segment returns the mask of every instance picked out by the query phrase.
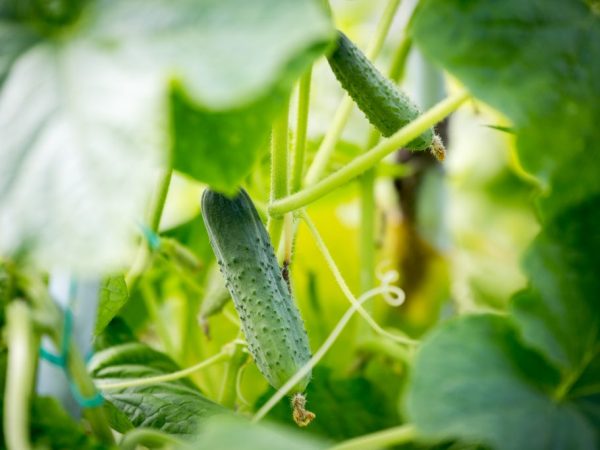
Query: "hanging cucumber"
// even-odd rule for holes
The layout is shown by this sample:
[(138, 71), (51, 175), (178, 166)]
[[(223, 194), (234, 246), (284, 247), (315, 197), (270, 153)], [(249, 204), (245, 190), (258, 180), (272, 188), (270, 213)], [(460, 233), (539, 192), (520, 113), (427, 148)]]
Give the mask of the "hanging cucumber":
[[(308, 339), (302, 320), (281, 272), (268, 234), (248, 194), (243, 190), (233, 199), (207, 189), (202, 195), (202, 213), (212, 247), (242, 323), (242, 328), (251, 353), (260, 371), (274, 388), (278, 389), (290, 379), (311, 357)], [(310, 380), (309, 373), (292, 390), (292, 404), (294, 408), (294, 418), (300, 426), (305, 426), (314, 418), (314, 414), (304, 409), (305, 399), (303, 394)]]
[(231, 294), (225, 284), (225, 280), (219, 270), (218, 264), (214, 263), (209, 268), (206, 277), (204, 294), (200, 308), (198, 320), (206, 335), (209, 336), (208, 318), (219, 313), (231, 298)]
[[(343, 32), (338, 32), (339, 36), (336, 48), (328, 58), (331, 69), (342, 86), (366, 116), (373, 126), (377, 128), (383, 136), (388, 137), (419, 116), (420, 112), (416, 105), (388, 79), (382, 75), (353, 42)], [(431, 147), (433, 153), (439, 159), (443, 159), (444, 153), (440, 138), (435, 136), (432, 127), (406, 145), (406, 148), (413, 150), (423, 150)]]

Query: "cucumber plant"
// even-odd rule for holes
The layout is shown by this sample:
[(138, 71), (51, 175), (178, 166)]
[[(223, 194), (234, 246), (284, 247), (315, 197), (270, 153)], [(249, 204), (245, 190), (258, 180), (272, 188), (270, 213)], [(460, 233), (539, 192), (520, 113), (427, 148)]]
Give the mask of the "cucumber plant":
[[(417, 8), (399, 0), (336, 2), (317, 0), (192, 1), (2, 0), (0, 12), (0, 447), (10, 450), (51, 449), (230, 448), (353, 450), (390, 447), (589, 450), (598, 448), (600, 318), (597, 303), (600, 205), (598, 107), (600, 95), (600, 26), (597, 0), (519, 0), (467, 2), (460, 0), (420, 0)], [(450, 125), (452, 187), (446, 186), (426, 148), (440, 161), (446, 153), (434, 127), (465, 105)], [(475, 223), (466, 237), (453, 232), (434, 237), (434, 224)], [(537, 197), (538, 225), (529, 204), (533, 191), (543, 194)], [(379, 9), (372, 34), (366, 8)], [(400, 88), (404, 72), (421, 83)], [(470, 185), (469, 208), (463, 206), (465, 184)], [(443, 221), (446, 207), (461, 221)], [(302, 430), (273, 427), (266, 421), (276, 421)], [(384, 300), (388, 305), (366, 306), (370, 299)], [(100, 299), (98, 310), (82, 298)], [(342, 96), (335, 113), (326, 109)], [(473, 268), (487, 276), (472, 280)], [(527, 252), (521, 270), (516, 257)]]

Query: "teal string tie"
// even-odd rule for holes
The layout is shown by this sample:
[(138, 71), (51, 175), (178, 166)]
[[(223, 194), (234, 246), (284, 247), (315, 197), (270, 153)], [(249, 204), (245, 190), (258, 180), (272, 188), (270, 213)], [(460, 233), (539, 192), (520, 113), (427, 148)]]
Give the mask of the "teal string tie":
[(160, 246), (160, 238), (158, 234), (146, 225), (140, 223), (139, 225), (143, 235), (147, 242), (149, 246), (152, 250), (157, 250)]
[(63, 330), (60, 349), (60, 353), (58, 354), (53, 353), (41, 347), (40, 350), (40, 357), (57, 366), (66, 369), (69, 349), (69, 345), (71, 338), (73, 327), (72, 323), (73, 319), (72, 311), (68, 307), (64, 312)]
[[(69, 348), (73, 331), (73, 314), (69, 306), (64, 311), (63, 331), (61, 340), (60, 353), (58, 354), (53, 353), (41, 347), (39, 351), (40, 357), (57, 366), (63, 369), (68, 381), (70, 392), (77, 403), (83, 408), (91, 408), (100, 406), (103, 403), (104, 399), (100, 392), (96, 391), (93, 396), (87, 397), (82, 395), (70, 376), (67, 365), (69, 353)], [(71, 282), (70, 291), (70, 296), (69, 305), (74, 297), (75, 285)], [(87, 361), (93, 355), (90, 351), (87, 356)]]

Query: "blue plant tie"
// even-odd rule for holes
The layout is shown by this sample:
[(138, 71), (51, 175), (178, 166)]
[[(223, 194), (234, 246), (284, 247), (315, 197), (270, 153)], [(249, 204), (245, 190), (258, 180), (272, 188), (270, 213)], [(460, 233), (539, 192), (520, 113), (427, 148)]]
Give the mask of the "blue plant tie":
[[(69, 387), (72, 395), (76, 402), (83, 408), (91, 408), (100, 406), (104, 400), (102, 394), (97, 390), (94, 395), (87, 397), (83, 396), (73, 381), (68, 370), (67, 364), (69, 352), (69, 348), (73, 330), (73, 314), (71, 308), (67, 307), (64, 312), (63, 330), (59, 354), (52, 353), (41, 347), (39, 353), (41, 358), (63, 369), (68, 381)], [(69, 305), (75, 294), (75, 283), (71, 283), (69, 293)], [(94, 355), (91, 350), (86, 356), (86, 362)]]
[(143, 224), (140, 224), (141, 231), (149, 246), (153, 250), (157, 250), (160, 246), (160, 239), (159, 235), (147, 226)]

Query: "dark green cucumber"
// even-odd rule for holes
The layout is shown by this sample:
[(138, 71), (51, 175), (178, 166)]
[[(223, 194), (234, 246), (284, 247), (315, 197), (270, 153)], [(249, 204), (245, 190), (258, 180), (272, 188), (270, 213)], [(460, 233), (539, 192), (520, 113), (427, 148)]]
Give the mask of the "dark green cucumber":
[[(240, 318), (249, 349), (260, 371), (274, 388), (281, 388), (311, 357), (308, 339), (300, 314), (292, 298), (279, 266), (268, 234), (248, 194), (243, 190), (233, 199), (207, 189), (202, 195), (202, 213), (211, 244)], [(303, 393), (309, 381), (309, 374), (293, 388), (292, 393)]]
[[(336, 48), (328, 58), (329, 63), (336, 77), (342, 86), (366, 116), (373, 126), (377, 128), (383, 136), (388, 137), (419, 116), (420, 112), (416, 105), (388, 79), (382, 75), (350, 39), (340, 31)], [(434, 133), (432, 127), (405, 146), (412, 150), (423, 150), (428, 148), (433, 144)]]

